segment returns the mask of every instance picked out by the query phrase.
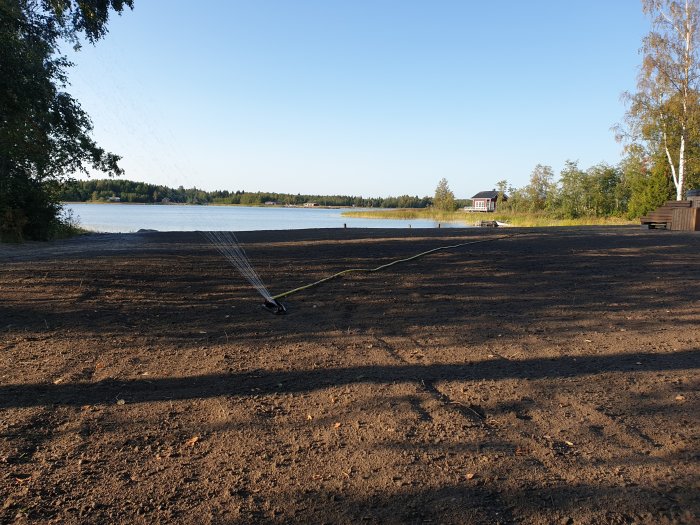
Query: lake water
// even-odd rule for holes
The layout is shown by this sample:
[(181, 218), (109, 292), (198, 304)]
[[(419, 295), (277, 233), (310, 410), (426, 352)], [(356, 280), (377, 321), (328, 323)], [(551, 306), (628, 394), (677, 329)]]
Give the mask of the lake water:
[[(371, 219), (342, 217), (342, 209), (267, 207), (219, 206), (151, 205), (77, 203), (63, 205), (79, 220), (80, 226), (88, 230), (113, 233), (135, 232), (141, 229), (151, 229), (161, 231), (194, 231), (198, 230), (223, 231), (243, 231), (323, 228), (342, 228), (345, 223), (350, 228), (433, 228), (438, 226), (437, 222), (430, 220)], [(468, 225), (461, 223), (447, 224), (442, 223), (442, 227), (464, 227)]]

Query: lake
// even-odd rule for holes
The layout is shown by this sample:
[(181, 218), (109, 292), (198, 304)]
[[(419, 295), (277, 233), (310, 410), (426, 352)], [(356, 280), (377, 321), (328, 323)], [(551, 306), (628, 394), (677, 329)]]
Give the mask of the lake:
[[(93, 231), (115, 233), (135, 232), (141, 229), (151, 229), (161, 231), (194, 231), (198, 230), (223, 231), (243, 231), (323, 228), (342, 228), (345, 223), (350, 228), (435, 228), (439, 224), (435, 221), (422, 219), (414, 220), (350, 218), (342, 216), (343, 209), (267, 207), (221, 206), (152, 205), (71, 203), (63, 206), (78, 219), (81, 227)], [(466, 227), (464, 223), (442, 224), (443, 227)]]

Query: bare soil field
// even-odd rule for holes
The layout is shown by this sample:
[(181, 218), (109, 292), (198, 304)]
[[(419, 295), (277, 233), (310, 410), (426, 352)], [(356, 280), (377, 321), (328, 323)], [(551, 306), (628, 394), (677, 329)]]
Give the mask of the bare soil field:
[(265, 283), (277, 294), (351, 267), (372, 267), (443, 245), (490, 240), (434, 254), (371, 274), (352, 274), (287, 298), (288, 315), (273, 316), (261, 307), (262, 299), (199, 233), (99, 234), (52, 243), (0, 246), (0, 523), (214, 523), (482, 523), (567, 524), (696, 523), (700, 522), (699, 374), (700, 362), (700, 234), (604, 227), (562, 229), (313, 230), (239, 233), (239, 238)]

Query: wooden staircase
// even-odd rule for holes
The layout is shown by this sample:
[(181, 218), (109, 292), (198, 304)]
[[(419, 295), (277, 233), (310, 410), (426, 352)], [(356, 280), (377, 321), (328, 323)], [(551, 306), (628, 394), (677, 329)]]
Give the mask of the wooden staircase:
[(696, 231), (700, 208), (694, 207), (694, 200), (678, 200), (667, 201), (664, 205), (640, 218), (641, 226), (651, 229), (685, 230)]

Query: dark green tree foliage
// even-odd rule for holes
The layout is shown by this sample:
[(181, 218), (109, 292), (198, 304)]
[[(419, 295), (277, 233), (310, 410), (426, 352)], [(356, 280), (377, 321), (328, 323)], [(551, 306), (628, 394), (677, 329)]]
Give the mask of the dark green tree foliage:
[(554, 172), (550, 166), (538, 164), (532, 171), (529, 185), (524, 188), (524, 194), (529, 204), (529, 211), (539, 211), (544, 210), (548, 207), (553, 196), (554, 184)]
[[(498, 205), (498, 211), (523, 211), (523, 197), (522, 190), (517, 189), (510, 185), (506, 179), (496, 182), (496, 188), (499, 194)], [(507, 196), (507, 201), (502, 197)]]
[(500, 206), (507, 201), (507, 197), (509, 193), (508, 183), (506, 179), (496, 182), (496, 188), (498, 192), (498, 202)]
[[(602, 163), (582, 171), (578, 166), (578, 162), (567, 161), (560, 174), (559, 180), (555, 182), (553, 170), (549, 166), (537, 165), (531, 175), (530, 183), (523, 188), (518, 189), (508, 185), (507, 181), (500, 181), (497, 185), (500, 191), (507, 191), (508, 200), (499, 204), (499, 210), (520, 213), (526, 212), (544, 214), (559, 218), (621, 216), (625, 214), (631, 201), (630, 196), (632, 191), (629, 185), (627, 172), (623, 169)], [(645, 208), (642, 212), (633, 216), (638, 216), (649, 210)], [(661, 202), (669, 198), (666, 192)], [(667, 180), (666, 189), (671, 191)]]
[(578, 168), (578, 163), (568, 160), (565, 164), (560, 176), (559, 189), (558, 195), (556, 200), (562, 215), (569, 218), (578, 218), (586, 215), (588, 210), (586, 204), (586, 193), (587, 181), (586, 173)]
[(105, 202), (119, 198), (121, 202), (140, 203), (161, 203), (202, 204), (263, 205), (270, 202), (282, 205), (302, 205), (309, 202), (314, 202), (320, 205), (393, 208), (424, 208), (432, 204), (432, 199), (428, 197), (407, 196), (367, 198), (356, 196), (333, 195), (329, 196), (275, 193), (267, 192), (252, 192), (220, 190), (206, 192), (196, 188), (185, 188), (181, 186), (176, 188), (121, 179), (91, 179), (89, 180), (71, 180), (62, 185), (59, 197), (61, 201), (76, 202)]
[(623, 185), (628, 197), (625, 214), (629, 218), (639, 217), (660, 206), (665, 202), (672, 199), (675, 193), (672, 179), (669, 175), (666, 160), (657, 156), (656, 160), (646, 157), (639, 148), (632, 148), (621, 164), (621, 169), (623, 176)]
[(587, 187), (587, 198), (588, 214), (594, 216), (619, 216), (626, 208), (627, 197), (622, 182), (622, 176), (621, 172), (618, 168), (602, 163), (591, 167), (587, 171), (587, 177), (590, 182)]
[(92, 168), (110, 175), (120, 174), (119, 157), (100, 148), (91, 137), (92, 124), (78, 102), (65, 91), (67, 84), (66, 70), (71, 65), (58, 46), (63, 42), (69, 42), (78, 48), (81, 35), (92, 43), (104, 36), (110, 11), (120, 12), (126, 7), (132, 7), (132, 0), (0, 0), (0, 240), (48, 239), (59, 223), (60, 206), (58, 201), (60, 186), (71, 174)]
[(454, 193), (449, 189), (448, 181), (443, 177), (439, 182), (436, 188), (435, 195), (433, 199), (433, 207), (442, 211), (453, 211), (456, 209), (456, 205)]

